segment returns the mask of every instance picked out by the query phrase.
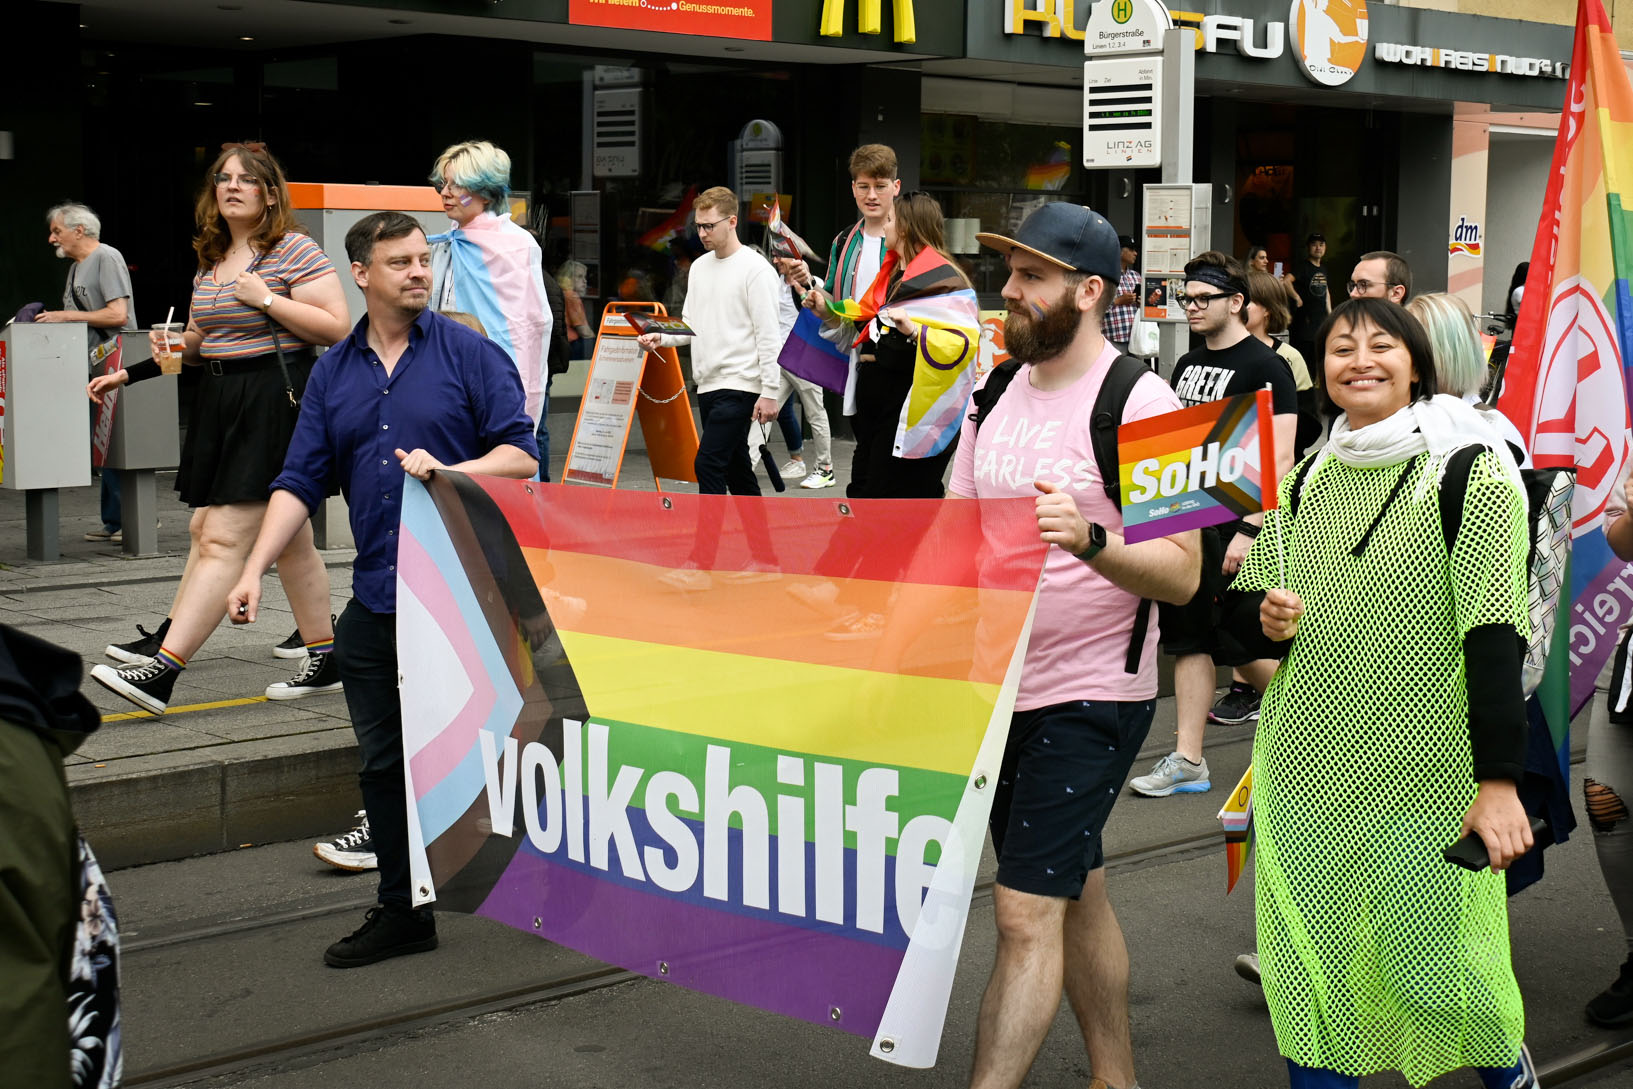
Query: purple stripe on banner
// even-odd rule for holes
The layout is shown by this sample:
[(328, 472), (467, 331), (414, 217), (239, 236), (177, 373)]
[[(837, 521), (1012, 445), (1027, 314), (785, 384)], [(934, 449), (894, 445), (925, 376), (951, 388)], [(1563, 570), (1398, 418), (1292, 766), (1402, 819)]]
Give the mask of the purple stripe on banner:
[(837, 393), (844, 393), (849, 371), (849, 355), (820, 336), (821, 322), (811, 311), (802, 309), (779, 357), (779, 365), (790, 373)]
[(1241, 516), (1224, 505), (1214, 505), (1205, 509), (1133, 525), (1125, 525), (1123, 537), (1126, 543), (1134, 543), (1169, 536), (1187, 530), (1198, 529), (1233, 521)]
[[(528, 852), (518, 852), (477, 913), (643, 975), (784, 1015), (870, 1037), (876, 1031), (904, 954), (875, 945), (681, 903), (667, 896), (619, 886), (549, 862)], [(831, 1016), (834, 1008), (841, 1010), (838, 1023)]]
[[(1614, 653), (1621, 625), (1633, 622), (1633, 566), (1616, 558), (1610, 552), (1601, 530), (1596, 529), (1572, 541), (1572, 564), (1591, 571), (1596, 562), (1599, 566), (1596, 572), (1572, 588), (1574, 592), (1568, 619), (1569, 626), (1571, 712), (1573, 716), (1591, 700), (1597, 675)], [(1555, 668), (1550, 658), (1549, 669)]]

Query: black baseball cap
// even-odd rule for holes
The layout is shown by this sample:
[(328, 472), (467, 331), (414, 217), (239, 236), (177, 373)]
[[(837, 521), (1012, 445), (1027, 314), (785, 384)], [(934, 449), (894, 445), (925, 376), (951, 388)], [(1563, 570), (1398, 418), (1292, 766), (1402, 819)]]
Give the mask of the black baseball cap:
[(1139, 246), (1135, 238), (1129, 235), (1120, 235), (1119, 242), (1121, 248), (1132, 250), (1139, 253)]
[(1114, 284), (1121, 276), (1121, 241), (1116, 231), (1102, 216), (1083, 206), (1065, 202), (1052, 202), (1035, 211), (1021, 223), (1013, 238), (989, 232), (976, 233), (980, 244), (999, 251), (1023, 250), (1065, 269), (1099, 276)]
[(1311, 243), (1319, 241), (1324, 243), (1327, 241), (1323, 233), (1319, 232), (1312, 232), (1307, 235), (1306, 242), (1307, 247)]

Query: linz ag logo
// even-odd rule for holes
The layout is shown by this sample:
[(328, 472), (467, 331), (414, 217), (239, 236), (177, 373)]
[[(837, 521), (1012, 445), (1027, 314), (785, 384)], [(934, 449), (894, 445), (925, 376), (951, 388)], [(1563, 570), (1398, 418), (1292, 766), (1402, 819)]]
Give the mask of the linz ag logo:
[(1137, 154), (1150, 154), (1154, 147), (1153, 141), (1149, 139), (1133, 140), (1121, 139), (1106, 142), (1107, 152), (1113, 155), (1122, 155), (1126, 161), (1132, 161)]

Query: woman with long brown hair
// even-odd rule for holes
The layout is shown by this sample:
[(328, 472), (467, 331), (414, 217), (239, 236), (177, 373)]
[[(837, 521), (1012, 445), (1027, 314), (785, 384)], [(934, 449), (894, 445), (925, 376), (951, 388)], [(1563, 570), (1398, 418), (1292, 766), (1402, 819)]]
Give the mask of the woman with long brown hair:
[[(328, 257), (296, 224), (283, 171), (272, 155), (256, 145), (228, 145), (210, 167), (195, 205), (197, 266), (181, 361), (201, 368), (176, 484), (183, 500), (195, 509), (190, 524), (192, 549), (168, 619), (150, 638), (152, 658), (120, 667), (96, 666), (91, 676), (113, 692), (159, 715), (165, 711), (177, 676), (223, 618), (227, 594), (238, 579), (265, 512), (271, 483), (281, 470), (316, 346), (330, 346), (346, 335), (350, 324), (341, 284)], [(333, 646), (327, 575), (307, 523), (277, 563), (308, 654), (299, 676), (268, 688), (268, 698), (287, 699), (340, 688), (329, 652)], [(159, 372), (156, 364), (143, 364), (91, 382), (91, 397)], [(164, 333), (154, 333), (155, 357), (165, 353)]]

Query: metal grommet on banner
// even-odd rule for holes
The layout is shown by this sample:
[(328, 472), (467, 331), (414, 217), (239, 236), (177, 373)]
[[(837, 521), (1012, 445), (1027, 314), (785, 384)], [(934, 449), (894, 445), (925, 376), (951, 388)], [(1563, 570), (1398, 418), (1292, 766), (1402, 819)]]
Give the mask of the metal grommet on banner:
[(534, 917), (533, 924), (534, 929), (542, 929), (542, 917)]
[(530, 485), (524, 483), (524, 489), (527, 494), (531, 495), (535, 494), (533, 490)]
[(893, 1053), (895, 1046), (895, 1041), (891, 1038), (885, 1037), (878, 1040), (878, 1046), (880, 1052), (887, 1055)]
[(837, 512), (842, 516), (848, 517), (852, 515), (852, 510), (848, 503), (840, 502), (836, 504)]
[(418, 887), (419, 895), (423, 897), (429, 897), (431, 889), (424, 885)]
[(987, 776), (983, 773), (978, 773), (973, 780), (973, 785), (976, 790), (983, 790), (987, 784)]
[(670, 967), (666, 961), (658, 961), (658, 971), (660, 975), (665, 976), (669, 975)]
[(829, 1012), (830, 1018), (833, 1022), (837, 1023), (842, 1020), (842, 1012), (840, 1008), (836, 1006), (831, 1007)]
[(673, 502), (671, 498), (667, 497), (663, 497), (661, 501), (663, 509), (668, 510), (673, 510)]

